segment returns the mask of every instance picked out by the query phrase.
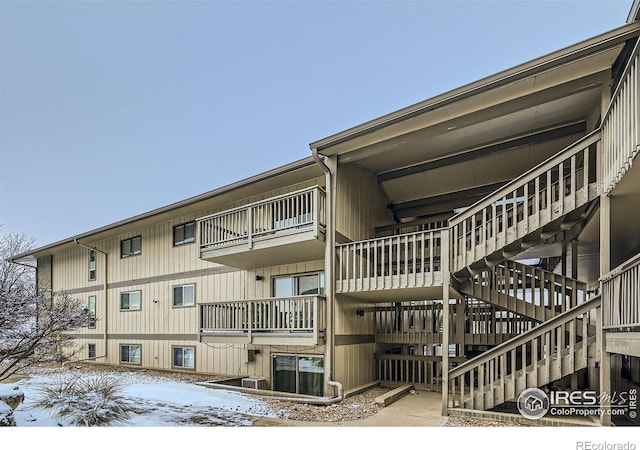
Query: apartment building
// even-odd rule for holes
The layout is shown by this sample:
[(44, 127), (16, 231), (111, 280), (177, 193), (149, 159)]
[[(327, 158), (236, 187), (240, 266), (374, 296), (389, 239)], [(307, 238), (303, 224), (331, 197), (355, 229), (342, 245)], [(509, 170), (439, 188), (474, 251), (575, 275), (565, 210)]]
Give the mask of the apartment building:
[(638, 388), (640, 377), (640, 168), (633, 164), (640, 145), (639, 106), (639, 40), (638, 1), (634, 3), (626, 25), (310, 144), (312, 156), (237, 183), (13, 257), (14, 262), (37, 261), (37, 286), (44, 294), (66, 292), (85, 300), (95, 319), (75, 336), (85, 358), (99, 363), (254, 378), (256, 386), (282, 392), (332, 397), (377, 383), (412, 384), (419, 389), (441, 390), (443, 414), (456, 410), (493, 410), (513, 403), (526, 388), (551, 386), (609, 392)]

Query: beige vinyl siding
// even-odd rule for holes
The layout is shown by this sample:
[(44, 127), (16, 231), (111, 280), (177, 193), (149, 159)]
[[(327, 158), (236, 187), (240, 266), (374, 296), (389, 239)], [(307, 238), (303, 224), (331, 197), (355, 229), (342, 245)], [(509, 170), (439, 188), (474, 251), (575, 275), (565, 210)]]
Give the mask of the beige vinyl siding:
[[(81, 241), (108, 254), (108, 283), (107, 316), (105, 321), (104, 255), (97, 252), (96, 281), (88, 281), (88, 249), (78, 246), (54, 255), (52, 275), (54, 289), (58, 292), (69, 291), (85, 305), (90, 295), (96, 295), (96, 329), (84, 327), (75, 332), (79, 336), (74, 342), (84, 348), (72, 358), (79, 361), (88, 357), (88, 343), (96, 344), (96, 363), (119, 365), (120, 344), (141, 345), (141, 364), (134, 367), (173, 370), (172, 348), (176, 346), (195, 347), (195, 372), (218, 375), (265, 377), (271, 383), (271, 365), (273, 353), (324, 355), (324, 346), (306, 347), (281, 345), (256, 347), (243, 344), (203, 344), (198, 341), (199, 325), (199, 304), (206, 303), (271, 297), (272, 276), (322, 271), (325, 267), (322, 260), (244, 271), (201, 260), (197, 242), (178, 246), (173, 246), (173, 227), (210, 214), (315, 185), (325, 185), (322, 177), (248, 198), (211, 210), (207, 210), (136, 229), (97, 242)], [(195, 306), (173, 307), (173, 287), (192, 283), (195, 287)], [(142, 236), (142, 250), (140, 255), (120, 258), (120, 240)], [(120, 293), (141, 291), (141, 310), (120, 311)], [(261, 352), (248, 362), (248, 349), (258, 348)], [(105, 354), (105, 322), (108, 326), (107, 358), (99, 358)], [(256, 275), (262, 276), (263, 280), (256, 280)]]
[(101, 364), (120, 365), (120, 345), (141, 345), (141, 365), (129, 364), (138, 368), (182, 371), (182, 369), (173, 367), (173, 347), (193, 347), (195, 351), (195, 372), (200, 373), (226, 376), (251, 377), (265, 377), (270, 385), (272, 378), (272, 368), (271, 363), (273, 354), (324, 355), (324, 346), (319, 346), (312, 349), (306, 347), (302, 348), (297, 346), (253, 346), (249, 349), (259, 349), (259, 353), (252, 362), (248, 362), (248, 355), (249, 347), (241, 344), (203, 344), (195, 340), (173, 339), (144, 339), (137, 337), (109, 339), (107, 360), (103, 359), (105, 346), (100, 336), (84, 338), (74, 340), (75, 345), (74, 349), (68, 349), (67, 354), (71, 351), (75, 351), (74, 360), (86, 360), (88, 356), (88, 344), (96, 344), (96, 362)]
[(339, 165), (337, 177), (336, 200), (336, 231), (354, 242), (375, 237), (375, 227), (392, 224), (392, 216), (387, 207), (389, 200), (377, 182), (376, 175), (372, 172), (355, 164)]
[(342, 383), (346, 391), (354, 389), (376, 381), (374, 354), (375, 350), (375, 343), (364, 344), (337, 346), (335, 349), (335, 379)]
[[(335, 346), (336, 370), (336, 379), (340, 381), (346, 390), (353, 389), (372, 382), (376, 381), (374, 356), (375, 348), (375, 343), (353, 343)], [(336, 304), (335, 335), (347, 340), (351, 337), (371, 337), (372, 342), (375, 338), (375, 321), (374, 314), (370, 311), (372, 304), (359, 302), (349, 296), (337, 295)], [(361, 309), (365, 311), (364, 316), (357, 316), (356, 311)]]

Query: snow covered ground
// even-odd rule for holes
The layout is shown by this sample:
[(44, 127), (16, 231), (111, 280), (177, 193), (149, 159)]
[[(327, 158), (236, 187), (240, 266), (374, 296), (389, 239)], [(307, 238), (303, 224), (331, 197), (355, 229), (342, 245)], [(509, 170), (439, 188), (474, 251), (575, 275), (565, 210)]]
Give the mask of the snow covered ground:
[[(101, 372), (122, 381), (124, 386), (123, 395), (131, 401), (131, 405), (139, 412), (133, 416), (116, 426), (152, 427), (161, 426), (225, 426), (229, 427), (250, 426), (260, 417), (277, 417), (270, 410), (267, 404), (255, 398), (234, 392), (207, 388), (188, 382), (131, 371)], [(16, 383), (25, 394), (25, 401), (14, 412), (17, 427), (67, 426), (47, 410), (32, 407), (33, 400), (38, 396), (37, 386), (42, 383), (50, 383), (61, 376), (67, 377), (76, 376), (84, 377), (98, 375), (87, 371), (76, 372), (70, 370), (60, 373), (39, 373)]]

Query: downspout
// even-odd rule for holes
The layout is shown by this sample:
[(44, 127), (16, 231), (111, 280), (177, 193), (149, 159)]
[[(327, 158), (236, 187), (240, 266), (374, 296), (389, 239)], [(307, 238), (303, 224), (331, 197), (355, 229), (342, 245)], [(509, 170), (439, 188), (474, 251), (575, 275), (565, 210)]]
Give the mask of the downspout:
[(104, 353), (102, 356), (98, 356), (94, 359), (103, 358), (107, 359), (108, 349), (107, 335), (108, 315), (108, 253), (93, 247), (88, 246), (79, 242), (77, 238), (73, 240), (76, 244), (89, 250), (93, 250), (102, 253), (104, 256), (104, 323), (104, 331), (103, 335), (104, 347)]
[(334, 304), (335, 300), (334, 291), (335, 285), (334, 266), (335, 233), (334, 194), (333, 183), (334, 179), (334, 175), (329, 167), (318, 153), (316, 148), (311, 148), (313, 159), (318, 163), (325, 173), (326, 182), (325, 193), (326, 198), (325, 213), (325, 292), (326, 300), (325, 360), (328, 366), (328, 370), (325, 370), (325, 384), (334, 387), (338, 389), (338, 395), (329, 401), (332, 403), (340, 402), (344, 397), (344, 392), (342, 384), (337, 381), (333, 380), (333, 375), (335, 366), (334, 345), (335, 322), (334, 313)]

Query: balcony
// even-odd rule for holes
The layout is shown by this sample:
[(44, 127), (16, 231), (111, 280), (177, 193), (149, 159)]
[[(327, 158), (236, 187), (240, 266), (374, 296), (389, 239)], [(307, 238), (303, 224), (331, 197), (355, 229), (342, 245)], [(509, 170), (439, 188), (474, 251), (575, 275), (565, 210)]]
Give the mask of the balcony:
[(318, 345), (323, 343), (325, 327), (325, 298), (320, 296), (297, 296), (286, 298), (274, 298), (200, 304), (200, 341), (207, 343), (235, 343), (273, 345)]
[(375, 301), (426, 299), (442, 299), (441, 248), (441, 230), (430, 230), (337, 245), (336, 274), (336, 292), (358, 298)]
[(201, 259), (241, 269), (249, 269), (321, 259), (324, 257), (325, 209), (325, 192), (321, 187), (316, 186), (228, 210), (198, 219), (200, 254)]

